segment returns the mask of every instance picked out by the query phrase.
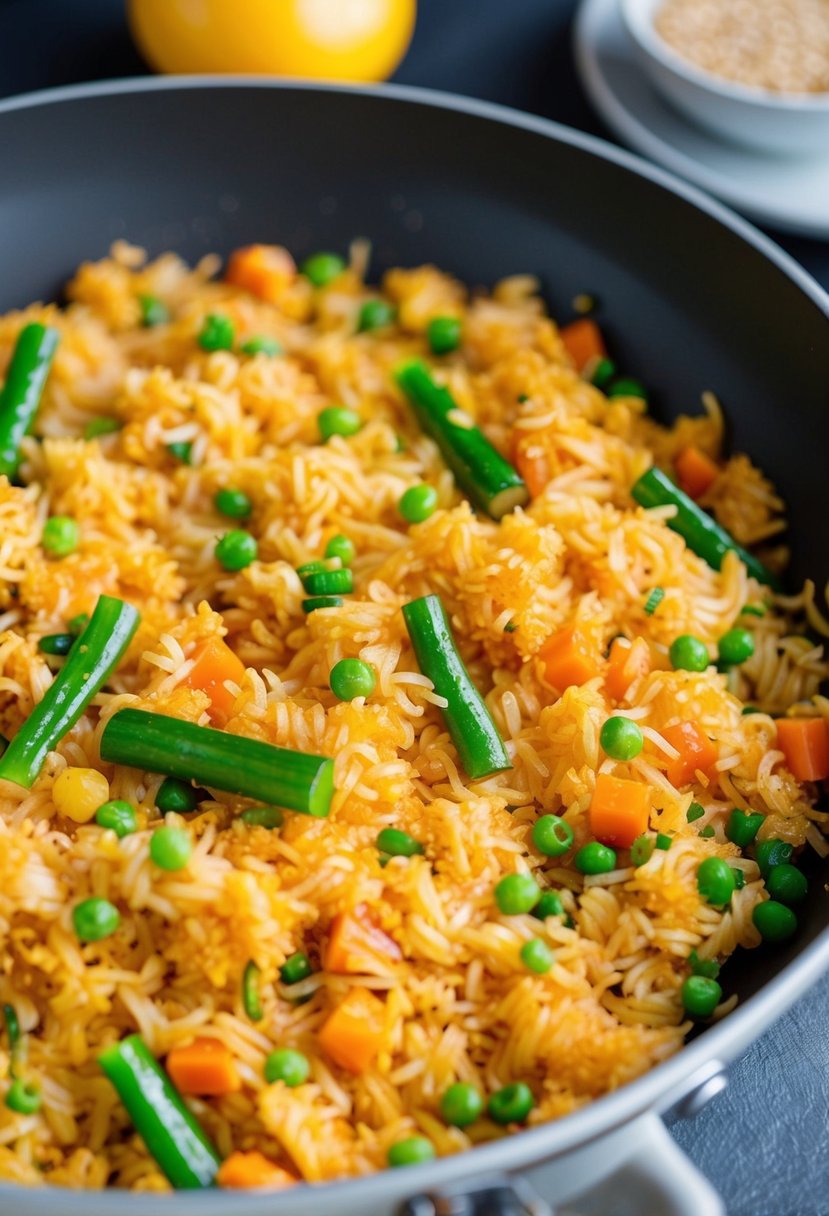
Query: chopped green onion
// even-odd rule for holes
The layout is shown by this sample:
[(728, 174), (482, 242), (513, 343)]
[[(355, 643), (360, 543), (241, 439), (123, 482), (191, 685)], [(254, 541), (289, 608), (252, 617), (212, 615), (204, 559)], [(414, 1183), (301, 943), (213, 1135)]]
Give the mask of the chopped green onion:
[(206, 351), (231, 350), (235, 339), (235, 328), (230, 318), (222, 314), (207, 314), (197, 337), (198, 345)]
[(686, 822), (691, 823), (704, 816), (705, 810), (703, 806), (696, 802), (691, 802), (691, 803), (686, 813)]
[(672, 837), (662, 833), (658, 833), (656, 837), (655, 846), (658, 850), (666, 851), (670, 849), (672, 842)]
[(648, 401), (648, 394), (646, 389), (640, 381), (631, 377), (621, 377), (612, 381), (609, 387), (607, 394), (609, 398), (624, 397), (633, 397)]
[(646, 600), (644, 606), (644, 612), (648, 615), (652, 615), (656, 610), (663, 600), (665, 596), (665, 590), (661, 587), (656, 587), (651, 591)]
[(40, 1087), (34, 1082), (19, 1077), (14, 1079), (7, 1093), (5, 1101), (7, 1108), (17, 1113), (26, 1115), (37, 1113), (42, 1103)]
[(312, 596), (336, 595), (353, 592), (353, 576), (350, 569), (344, 567), (339, 569), (316, 571), (306, 574), (302, 579), (305, 590)]
[(289, 986), (302, 981), (312, 974), (313, 969), (307, 955), (302, 952), (295, 952), (280, 968), (280, 977), (283, 983)]
[(720, 570), (726, 553), (734, 550), (746, 567), (749, 574), (760, 582), (779, 589), (779, 581), (759, 560), (738, 545), (727, 531), (685, 494), (659, 469), (651, 468), (632, 486), (631, 493), (636, 502), (647, 509), (671, 505), (676, 507), (676, 514), (666, 521), (669, 527), (681, 535), (690, 549), (716, 570)]
[(251, 1021), (261, 1021), (264, 1015), (261, 1001), (260, 982), (261, 972), (255, 961), (251, 960), (246, 965), (243, 973), (242, 986), (243, 1005), (246, 1013)]
[(634, 840), (630, 848), (630, 856), (632, 864), (637, 867), (644, 865), (649, 861), (655, 850), (655, 842), (653, 838), (648, 835), (642, 835)]
[(189, 441), (183, 441), (179, 442), (173, 442), (166, 445), (167, 452), (181, 463), (188, 466), (192, 465), (192, 452), (193, 444)]
[(745, 876), (743, 870), (740, 868), (732, 866), (735, 882), (735, 890), (742, 890), (745, 885)]
[(709, 824), (700, 829), (698, 835), (702, 838), (711, 838), (715, 836), (715, 830), (713, 826)]
[(763, 605), (745, 604), (740, 611), (740, 615), (746, 615), (755, 616), (761, 618), (765, 616), (767, 611), (767, 607)]
[(357, 332), (361, 333), (389, 327), (395, 322), (397, 311), (393, 305), (382, 299), (366, 300), (361, 307), (358, 317)]
[(89, 622), (89, 613), (80, 613), (67, 622), (68, 631), (75, 636), (79, 635), (85, 629)]
[(420, 669), (432, 682), (436, 693), (448, 702), (442, 713), (446, 726), (458, 752), (463, 766), (470, 778), (477, 780), (512, 766), (504, 743), (481, 695), (471, 680), (456, 645), (446, 613), (439, 596), (429, 595), (410, 602), (401, 609)]
[[(198, 784), (281, 805), (290, 809), (319, 817), (328, 816), (333, 792), (333, 761), (329, 758), (305, 754), (149, 711), (125, 708), (112, 715), (101, 736), (100, 749), (102, 759), (193, 781)], [(0, 763), (1, 773), (5, 757)]]
[(459, 486), (476, 507), (498, 520), (516, 507), (525, 505), (529, 497), (526, 485), (514, 468), (502, 457), (476, 426), (459, 425), (458, 416), (461, 412), (449, 391), (436, 383), (423, 361), (414, 360), (402, 365), (396, 372), (396, 380), (409, 402), (422, 429), (435, 441)]
[(259, 806), (246, 809), (240, 814), (240, 820), (249, 826), (254, 827), (259, 826), (271, 830), (281, 827), (284, 821), (284, 815), (277, 807), (269, 806)]
[(280, 342), (272, 337), (264, 335), (257, 335), (250, 338), (240, 345), (240, 352), (252, 356), (262, 353), (269, 357), (275, 357), (283, 354), (283, 348)]
[(208, 1137), (189, 1110), (168, 1076), (151, 1054), (140, 1036), (132, 1035), (107, 1048), (98, 1059), (102, 1069), (115, 1088), (135, 1127), (153, 1158), (175, 1189), (191, 1189), (212, 1187), (221, 1159)]
[(302, 600), (302, 608), (304, 613), (309, 614), (319, 609), (333, 608), (342, 606), (344, 602), (341, 596), (316, 596)]
[(18, 336), (0, 396), (0, 473), (11, 479), (16, 475), (20, 459), (20, 444), (34, 421), (44, 388), (60, 338), (57, 330), (39, 323), (25, 325)]
[(9, 1043), (9, 1074), (14, 1079), (17, 1074), (17, 1066), (25, 1052), (25, 1041), (20, 1030), (19, 1021), (14, 1007), (10, 1004), (4, 1004), (2, 1008), (3, 1017)]
[(106, 416), (102, 416), (91, 420), (86, 425), (83, 432), (83, 436), (85, 440), (90, 441), (96, 438), (109, 434), (115, 433), (122, 429), (123, 424), (120, 420)]
[(74, 646), (52, 684), (21, 727), (0, 760), (0, 777), (30, 789), (40, 772), (47, 755), (74, 725), (120, 661), (138, 625), (139, 615), (132, 606), (112, 597), (101, 596), (78, 645)]
[(596, 362), (592, 370), (590, 378), (592, 384), (599, 389), (604, 389), (616, 375), (617, 370), (616, 365), (612, 360), (606, 357), (600, 357)]

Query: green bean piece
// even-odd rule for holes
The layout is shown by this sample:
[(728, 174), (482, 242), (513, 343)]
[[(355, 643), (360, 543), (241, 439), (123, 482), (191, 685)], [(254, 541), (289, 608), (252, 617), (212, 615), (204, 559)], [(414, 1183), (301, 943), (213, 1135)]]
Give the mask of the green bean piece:
[(0, 473), (11, 479), (16, 475), (20, 459), (20, 447), (22, 440), (34, 421), (44, 388), (60, 338), (57, 329), (38, 323), (32, 323), (21, 329), (10, 361), (0, 399)]

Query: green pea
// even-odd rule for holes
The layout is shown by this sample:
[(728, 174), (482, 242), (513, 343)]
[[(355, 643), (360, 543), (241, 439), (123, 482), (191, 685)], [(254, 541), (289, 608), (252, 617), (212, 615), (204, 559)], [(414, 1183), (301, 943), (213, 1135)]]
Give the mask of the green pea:
[(22, 1078), (16, 1078), (12, 1082), (7, 1093), (5, 1101), (6, 1107), (16, 1113), (29, 1115), (35, 1113), (40, 1109), (42, 1101), (41, 1091), (38, 1085), (31, 1081), (27, 1081)]
[(554, 857), (561, 856), (573, 846), (574, 834), (572, 827), (562, 818), (551, 813), (540, 817), (532, 827), (532, 841), (538, 851), (545, 855)]
[(137, 831), (138, 821), (136, 812), (130, 803), (124, 800), (110, 800), (99, 807), (95, 815), (95, 821), (100, 827), (114, 831), (119, 839)]
[(644, 741), (642, 731), (636, 723), (623, 716), (614, 716), (607, 719), (601, 728), (600, 737), (600, 742), (603, 749), (610, 758), (620, 761), (628, 761), (639, 755), (643, 749)]
[(711, 663), (706, 645), (699, 639), (689, 634), (684, 634), (675, 639), (670, 648), (669, 653), (670, 660), (674, 669), (695, 672), (704, 672)]
[(324, 408), (317, 416), (317, 424), (321, 439), (325, 442), (334, 435), (348, 437), (355, 435), (362, 429), (363, 422), (359, 414), (349, 408), (338, 406)]
[(104, 939), (116, 932), (120, 924), (120, 914), (117, 908), (108, 900), (98, 897), (92, 897), (77, 904), (72, 911), (73, 926), (77, 937), (84, 942), (96, 942)]
[(343, 701), (350, 701), (358, 697), (370, 697), (376, 686), (376, 671), (371, 665), (357, 658), (346, 658), (337, 662), (331, 670), (329, 679), (331, 690), (337, 698)]
[(522, 1082), (515, 1082), (495, 1091), (490, 1097), (488, 1105), (488, 1112), (493, 1121), (502, 1125), (525, 1122), (535, 1104), (533, 1095), (528, 1085)]
[(756, 845), (755, 858), (762, 875), (765, 879), (773, 867), (790, 862), (793, 852), (793, 847), (790, 843), (774, 838), (765, 840)]
[(446, 316), (439, 316), (431, 319), (427, 327), (426, 336), (432, 353), (439, 355), (449, 353), (457, 349), (461, 343), (462, 327), (461, 322), (458, 318)]
[(702, 827), (698, 833), (699, 837), (708, 839), (715, 837), (715, 830), (713, 826), (709, 824)]
[(69, 555), (77, 549), (80, 538), (80, 529), (76, 520), (67, 516), (50, 516), (44, 525), (41, 540), (42, 547), (50, 556), (59, 558)]
[(430, 1140), (421, 1136), (415, 1136), (397, 1142), (389, 1147), (387, 1154), (387, 1161), (389, 1166), (394, 1168), (420, 1164), (434, 1159), (436, 1155), (434, 1147)]
[(691, 823), (704, 816), (705, 810), (703, 806), (696, 802), (691, 802), (686, 813), (686, 822)]
[(616, 867), (617, 859), (615, 851), (611, 848), (595, 841), (586, 844), (577, 852), (573, 860), (574, 867), (583, 875), (595, 875), (612, 872)]
[(686, 1013), (695, 1018), (707, 1018), (711, 1016), (722, 999), (722, 988), (715, 979), (699, 975), (693, 975), (685, 980), (682, 986), (681, 995), (682, 1003)]
[(745, 812), (735, 808), (730, 814), (726, 824), (725, 833), (728, 840), (743, 849), (752, 843), (764, 821), (765, 816), (760, 813)]
[(753, 910), (752, 921), (764, 940), (774, 943), (785, 941), (796, 932), (798, 925), (797, 919), (794, 913), (782, 903), (774, 900), (770, 900), (757, 904)]
[(186, 866), (192, 852), (192, 843), (189, 835), (185, 830), (170, 826), (164, 826), (155, 830), (150, 839), (149, 850), (150, 858), (159, 868), (173, 872), (181, 870)]
[(149, 294), (141, 294), (138, 298), (142, 327), (150, 328), (170, 322), (170, 311), (164, 302), (156, 296)]
[(358, 332), (366, 332), (389, 327), (394, 323), (397, 314), (394, 306), (381, 299), (376, 299), (365, 301), (359, 312), (357, 328)]
[(42, 653), (54, 656), (63, 656), (67, 655), (74, 644), (76, 637), (71, 633), (61, 633), (42, 637), (38, 643), (38, 649)]
[(245, 568), (257, 559), (258, 553), (258, 545), (256, 540), (249, 532), (239, 529), (228, 531), (217, 543), (214, 550), (216, 558), (225, 570), (229, 572), (236, 572)]
[(611, 398), (620, 397), (635, 397), (640, 398), (647, 402), (648, 398), (647, 391), (640, 380), (630, 377), (620, 377), (613, 381), (607, 391), (607, 396)]
[(190, 466), (192, 463), (192, 452), (193, 444), (189, 441), (178, 441), (167, 444), (166, 448), (170, 455), (185, 465)]
[(244, 491), (232, 488), (223, 488), (216, 492), (214, 499), (214, 506), (219, 513), (229, 518), (236, 519), (245, 519), (252, 513), (253, 507), (252, 501)]
[(306, 1082), (310, 1074), (310, 1063), (306, 1056), (296, 1050), (284, 1048), (273, 1051), (266, 1057), (264, 1068), (264, 1075), (266, 1081), (269, 1085), (281, 1080), (289, 1089), (296, 1087)]
[(85, 440), (89, 441), (107, 434), (114, 433), (122, 429), (122, 425), (121, 421), (115, 418), (104, 416), (92, 419), (84, 428), (83, 435)]
[(630, 856), (632, 864), (637, 867), (646, 864), (653, 854), (655, 849), (655, 843), (654, 838), (648, 835), (640, 835), (632, 844), (630, 848)]
[(389, 856), (401, 856), (408, 857), (424, 854), (425, 850), (422, 844), (407, 833), (397, 829), (387, 828), (379, 831), (376, 841), (378, 849)]
[[(537, 919), (544, 920), (551, 916), (566, 917), (566, 912), (559, 893), (549, 889), (543, 891), (537, 903), (532, 911), (532, 915)], [(568, 927), (572, 927), (572, 923), (567, 916)]]
[(766, 888), (772, 899), (787, 905), (796, 904), (805, 899), (808, 893), (808, 881), (804, 874), (796, 867), (786, 862), (775, 866), (770, 870), (765, 881)]
[(230, 318), (223, 314), (211, 313), (206, 316), (197, 337), (197, 341), (200, 347), (206, 351), (232, 350), (235, 338), (235, 328)]
[(318, 252), (311, 255), (301, 263), (299, 269), (302, 274), (317, 288), (326, 286), (341, 274), (346, 266), (345, 260), (338, 254), (327, 252)]
[(517, 915), (530, 912), (537, 904), (541, 895), (541, 891), (534, 879), (529, 874), (516, 874), (505, 875), (496, 885), (494, 891), (495, 902), (500, 912), (505, 915)]
[(291, 985), (299, 982), (312, 974), (313, 969), (307, 955), (302, 952), (295, 952), (280, 968), (280, 978), (285, 985)]
[(331, 538), (326, 546), (325, 553), (325, 557), (329, 559), (339, 558), (343, 566), (350, 566), (354, 559), (356, 551), (353, 541), (348, 537), (342, 534), (338, 534)]
[(719, 639), (718, 648), (719, 661), (729, 666), (739, 665), (751, 658), (755, 650), (754, 638), (751, 632), (742, 628), (732, 628)]
[(699, 893), (706, 901), (715, 906), (726, 905), (731, 898), (735, 889), (735, 881), (732, 868), (723, 859), (716, 857), (709, 857), (700, 863), (697, 872), (697, 885)]
[(412, 524), (422, 522), (429, 518), (434, 512), (438, 505), (438, 493), (434, 487), (425, 483), (421, 483), (407, 489), (400, 498), (398, 504), (398, 511), (405, 522)]
[(279, 808), (271, 806), (258, 806), (247, 809), (241, 813), (240, 819), (249, 826), (257, 826), (272, 830), (282, 826), (284, 819), (283, 813)]
[(551, 968), (554, 961), (554, 953), (542, 939), (534, 938), (523, 944), (520, 951), (520, 957), (523, 964), (530, 970), (538, 974), (546, 974)]
[(162, 782), (156, 794), (155, 805), (162, 814), (167, 814), (173, 812), (182, 813), (189, 813), (195, 810), (198, 804), (198, 796), (196, 790), (191, 784), (172, 777), (167, 777)]
[(443, 1119), (450, 1125), (460, 1127), (465, 1127), (477, 1120), (483, 1112), (484, 1106), (484, 1100), (478, 1089), (472, 1084), (461, 1082), (456, 1082), (447, 1089), (441, 1097), (440, 1108)]
[(712, 959), (700, 959), (695, 950), (692, 950), (689, 956), (688, 961), (695, 976), (701, 976), (711, 979), (717, 979), (720, 972), (720, 964)]
[(240, 351), (246, 355), (253, 356), (261, 353), (269, 357), (275, 357), (283, 354), (284, 349), (279, 341), (272, 337), (264, 335), (254, 335), (239, 346)]

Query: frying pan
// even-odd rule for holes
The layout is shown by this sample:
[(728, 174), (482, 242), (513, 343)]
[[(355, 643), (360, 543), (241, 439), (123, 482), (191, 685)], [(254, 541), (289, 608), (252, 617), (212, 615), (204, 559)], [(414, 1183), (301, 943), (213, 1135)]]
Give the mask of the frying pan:
[[(188, 259), (255, 241), (283, 243), (299, 256), (319, 247), (342, 248), (357, 234), (373, 240), (372, 276), (392, 265), (433, 261), (473, 285), (521, 271), (540, 274), (554, 315), (567, 315), (570, 299), (584, 290), (599, 295), (609, 341), (654, 390), (655, 408), (665, 417), (696, 408), (702, 390), (713, 388), (724, 401), (736, 446), (747, 449), (780, 487), (790, 504), (793, 583), (808, 573), (822, 586), (829, 572), (829, 538), (814, 522), (829, 436), (829, 299), (795, 263), (748, 224), (679, 181), (593, 138), (491, 105), (408, 88), (353, 89), (251, 80), (188, 78), (131, 81), (36, 94), (0, 104), (0, 311), (60, 295), (63, 282), (81, 260), (103, 256), (114, 239), (126, 238), (156, 253), (173, 247)], [(715, 1195), (671, 1141), (658, 1118), (665, 1111), (692, 1114), (722, 1085), (722, 1070), (829, 966), (829, 904), (822, 872), (790, 944), (741, 953), (725, 970), (726, 990), (740, 993), (738, 1009), (648, 1075), (560, 1121), (428, 1165), (274, 1195), (178, 1194), (169, 1197), (0, 1188), (0, 1212), (24, 1216), (252, 1216), (449, 1216), (504, 1216), (548, 1212), (605, 1178), (604, 1190), (574, 1203), (577, 1211), (656, 1216), (714, 1216), (723, 1210)]]

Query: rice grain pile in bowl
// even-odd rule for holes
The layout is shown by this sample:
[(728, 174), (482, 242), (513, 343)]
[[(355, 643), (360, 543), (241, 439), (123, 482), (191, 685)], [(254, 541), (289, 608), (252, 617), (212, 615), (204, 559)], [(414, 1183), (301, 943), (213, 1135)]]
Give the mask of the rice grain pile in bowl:
[(590, 316), (559, 329), (546, 314), (533, 278), (514, 277), (476, 294), (433, 267), (390, 270), (379, 289), (365, 284), (366, 246), (355, 243), (349, 261), (318, 254), (297, 271), (286, 251), (260, 246), (236, 253), (221, 280), (214, 258), (191, 270), (172, 254), (151, 262), (126, 245), (76, 273), (66, 309), (36, 305), (0, 320), (1, 452), (0, 728), (11, 742), (0, 763), (0, 1006), (0, 1178), (26, 1184), (129, 1188), (294, 1186), (420, 1161), (569, 1113), (677, 1052), (693, 1023), (723, 1017), (736, 1002), (718, 968), (734, 951), (793, 934), (807, 883), (796, 863), (804, 846), (826, 855), (817, 784), (829, 775), (829, 703), (817, 693), (828, 666), (808, 632), (827, 632), (810, 584), (790, 598), (775, 591), (783, 503), (746, 455), (724, 456), (718, 403), (667, 428), (650, 418), (642, 385), (617, 371)]

